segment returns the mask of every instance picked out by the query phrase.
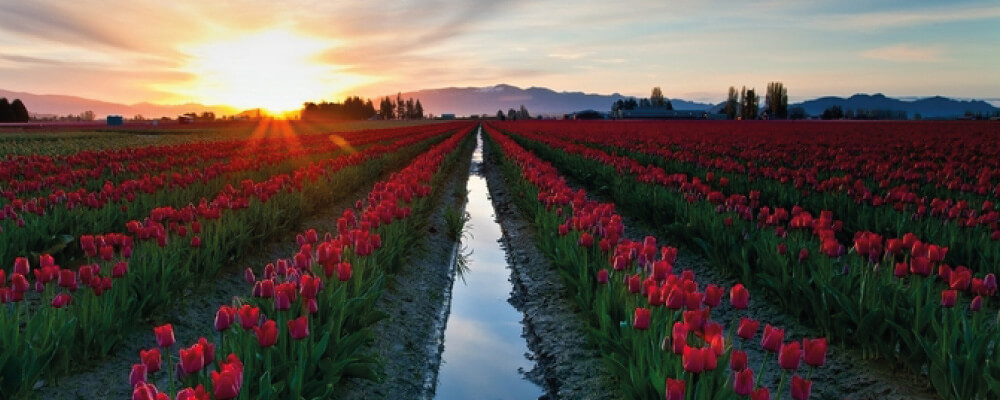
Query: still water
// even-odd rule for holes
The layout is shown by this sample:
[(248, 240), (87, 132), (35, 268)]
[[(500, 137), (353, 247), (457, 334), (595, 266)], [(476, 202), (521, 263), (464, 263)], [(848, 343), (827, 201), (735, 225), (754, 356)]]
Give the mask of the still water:
[(469, 177), (467, 210), (471, 216), (467, 224), (468, 233), (462, 243), (472, 251), (463, 280), (457, 277), (453, 288), (450, 313), (444, 335), (444, 347), (435, 398), (440, 400), (465, 399), (535, 399), (544, 393), (542, 389), (524, 378), (521, 372), (532, 369), (533, 363), (525, 357), (528, 351), (522, 332), (522, 314), (508, 303), (512, 288), (509, 278), (510, 274), (504, 251), (498, 241), (501, 237), (500, 226), (494, 221), (494, 210), (488, 195), (486, 180), (477, 173), (482, 161), (482, 138), (479, 137)]

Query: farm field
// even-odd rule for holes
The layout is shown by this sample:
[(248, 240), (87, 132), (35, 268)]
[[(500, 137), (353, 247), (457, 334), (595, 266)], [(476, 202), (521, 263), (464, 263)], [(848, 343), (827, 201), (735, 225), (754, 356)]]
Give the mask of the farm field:
[[(506, 368), (513, 379), (527, 381), (544, 399), (1000, 399), (1000, 360), (996, 273), (1000, 270), (1000, 125), (991, 122), (541, 121), (465, 121), (410, 124), (310, 124), (277, 120), (262, 124), (225, 124), (90, 130), (77, 127), (46, 131), (25, 128), (0, 135), (0, 398), (264, 399), (365, 398), (508, 398), (515, 388), (477, 386), (456, 396), (478, 362), (531, 366)], [(467, 314), (449, 313), (495, 285), (512, 321), (503, 330), (531, 354), (483, 350), (496, 332), (473, 331)], [(477, 270), (477, 255), (507, 265), (497, 277)], [(460, 250), (469, 245), (496, 247), (497, 253)], [(448, 361), (454, 352), (470, 352), (473, 361)], [(442, 357), (457, 368), (440, 368)]]

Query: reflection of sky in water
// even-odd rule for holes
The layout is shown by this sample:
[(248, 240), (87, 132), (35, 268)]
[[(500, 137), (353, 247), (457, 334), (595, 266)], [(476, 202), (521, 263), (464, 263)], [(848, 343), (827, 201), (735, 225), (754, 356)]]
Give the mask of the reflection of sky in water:
[[(523, 378), (518, 369), (530, 370), (533, 364), (524, 357), (528, 351), (522, 333), (521, 314), (507, 302), (511, 289), (505, 255), (497, 240), (501, 237), (500, 228), (493, 219), (493, 208), (489, 199), (485, 179), (471, 174), (468, 184), (469, 195), (467, 210), (470, 214), (470, 237), (466, 237), (465, 244), (473, 251), (469, 264), (469, 270), (465, 275), (465, 283), (457, 278), (453, 290), (450, 314), (445, 332), (444, 349), (436, 393), (436, 399), (534, 399), (542, 394), (542, 389)], [(481, 160), (480, 149), (477, 149), (474, 161)]]

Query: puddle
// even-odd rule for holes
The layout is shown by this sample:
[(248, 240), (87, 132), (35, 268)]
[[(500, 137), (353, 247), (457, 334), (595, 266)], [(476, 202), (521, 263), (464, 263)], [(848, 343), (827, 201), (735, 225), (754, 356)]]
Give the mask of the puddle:
[(467, 259), (467, 268), (460, 277), (456, 277), (451, 297), (451, 308), (444, 335), (444, 347), (435, 398), (441, 400), (474, 399), (534, 399), (544, 394), (542, 389), (526, 379), (523, 372), (531, 370), (534, 363), (525, 357), (529, 352), (522, 334), (522, 314), (508, 302), (512, 292), (509, 269), (499, 240), (501, 236), (500, 226), (494, 221), (494, 209), (489, 198), (486, 180), (477, 173), (482, 161), (482, 138), (480, 135), (474, 155), (467, 187), (469, 192), (466, 209), (470, 216), (467, 226), (468, 233), (462, 243), (472, 253)]

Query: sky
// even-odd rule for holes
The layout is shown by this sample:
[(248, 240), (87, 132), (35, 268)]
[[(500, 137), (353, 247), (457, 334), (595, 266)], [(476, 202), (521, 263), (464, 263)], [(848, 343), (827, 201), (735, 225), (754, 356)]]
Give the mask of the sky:
[(370, 97), (429, 88), (483, 86), (505, 83), (524, 87), (539, 86), (561, 91), (648, 96), (651, 88), (659, 85), (667, 97), (716, 102), (724, 99), (729, 86), (764, 89), (769, 81), (783, 81), (792, 102), (820, 96), (878, 92), (891, 96), (945, 96), (1000, 101), (1000, 5), (997, 1), (848, 0), (836, 1), (635, 0), (630, 2), (533, 0), (382, 1), (160, 0), (96, 1), (0, 0), (0, 88), (42, 94), (65, 94), (116, 102), (199, 103), (293, 108), (304, 101), (341, 100), (346, 94)]

